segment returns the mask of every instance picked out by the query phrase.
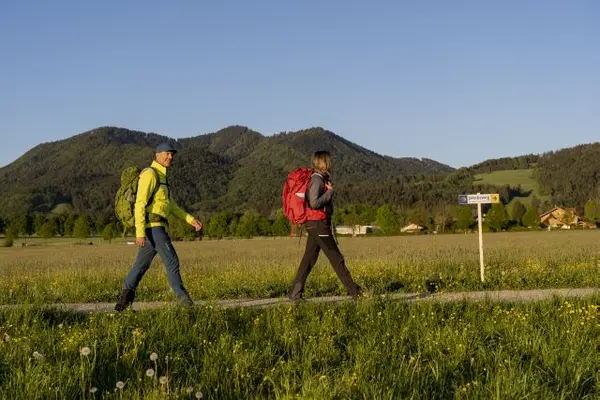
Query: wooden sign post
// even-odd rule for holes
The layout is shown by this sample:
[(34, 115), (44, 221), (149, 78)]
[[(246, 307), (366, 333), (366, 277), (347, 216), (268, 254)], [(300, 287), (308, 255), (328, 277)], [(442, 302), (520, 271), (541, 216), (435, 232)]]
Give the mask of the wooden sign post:
[(478, 193), (476, 194), (466, 194), (458, 196), (458, 205), (466, 205), (477, 204), (478, 218), (478, 230), (479, 242), (480, 274), (481, 282), (484, 282), (484, 261), (483, 248), (482, 225), (482, 212), (481, 205), (483, 204), (500, 203), (499, 194), (482, 194)]

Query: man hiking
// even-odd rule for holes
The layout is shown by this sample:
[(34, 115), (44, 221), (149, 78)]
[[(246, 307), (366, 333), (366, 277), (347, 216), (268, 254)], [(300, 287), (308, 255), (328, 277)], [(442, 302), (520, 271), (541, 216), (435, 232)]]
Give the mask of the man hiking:
[(150, 167), (143, 170), (139, 177), (134, 211), (135, 215), (135, 221), (136, 243), (139, 248), (134, 264), (125, 279), (123, 290), (115, 307), (115, 311), (122, 311), (132, 304), (135, 297), (135, 291), (142, 278), (150, 266), (152, 261), (158, 252), (165, 265), (169, 283), (179, 301), (186, 306), (194, 305), (183, 284), (180, 273), (178, 257), (166, 230), (168, 218), (171, 214), (178, 218), (184, 220), (198, 231), (202, 229), (202, 224), (191, 215), (182, 210), (171, 198), (168, 180), (168, 170), (171, 166), (177, 150), (173, 143), (167, 142), (157, 146), (154, 159)]

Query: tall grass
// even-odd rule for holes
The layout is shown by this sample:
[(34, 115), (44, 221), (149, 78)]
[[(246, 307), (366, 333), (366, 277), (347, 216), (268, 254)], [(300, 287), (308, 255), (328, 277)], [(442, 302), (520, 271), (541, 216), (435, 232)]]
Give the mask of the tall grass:
[(208, 307), (186, 310), (176, 308), (140, 313), (85, 315), (27, 309), (0, 312), (0, 335), (5, 338), (0, 344), (0, 397), (14, 399), (72, 398), (184, 398), (231, 399), (250, 398), (297, 399), (475, 399), (480, 398), (593, 399), (600, 395), (600, 374), (598, 305), (600, 298), (567, 302), (559, 299), (528, 304), (459, 303), (449, 304), (395, 302), (377, 298), (352, 303), (333, 305), (304, 304), (258, 309), (216, 310)]
[[(565, 287), (598, 287), (600, 282), (599, 251), (600, 231), (485, 234), (486, 283), (480, 283), (477, 236), (472, 234), (381, 238), (340, 238), (340, 244), (352, 274), (361, 285), (376, 293), (399, 291), (417, 292), (425, 290), (425, 280), (432, 276), (440, 276), (442, 289), (447, 291)], [(102, 302), (115, 300), (122, 286), (122, 282), (135, 257), (136, 247), (122, 243), (108, 244), (100, 242), (93, 246), (53, 243), (36, 247), (0, 248), (0, 303)], [(276, 297), (286, 295), (302, 254), (305, 238), (299, 246), (298, 240), (282, 239), (207, 241), (175, 244), (181, 261), (181, 269), (185, 284), (194, 299), (212, 299), (258, 297)], [(137, 294), (137, 300), (174, 300), (173, 295), (167, 283), (162, 262), (158, 258), (143, 280)], [(323, 254), (322, 255), (308, 281), (306, 295), (311, 296), (345, 293)]]
[[(38, 303), (77, 301), (114, 301), (136, 253), (136, 247), (122, 244), (83, 246), (61, 241), (33, 247), (0, 249), (0, 303), (16, 303), (24, 306), (13, 309), (0, 309), (0, 398), (5, 399), (133, 399), (192, 398), (225, 399), (256, 398), (279, 399), (477, 399), (482, 398), (591, 399), (600, 397), (600, 325), (598, 313), (599, 297), (570, 301), (560, 299), (531, 303), (403, 303), (376, 296), (345, 304), (285, 304), (263, 309), (214, 309), (209, 306), (181, 309), (174, 306), (163, 310), (115, 314), (76, 314), (38, 307)], [(540, 232), (536, 233), (485, 234), (486, 284), (479, 281), (477, 235), (341, 239), (341, 245), (355, 280), (377, 294), (398, 291), (423, 291), (426, 277), (438, 275), (443, 290), (599, 286), (598, 232)], [(177, 243), (185, 282), (194, 299), (285, 296), (303, 250), (294, 240), (281, 239)], [(138, 300), (173, 300), (161, 262), (157, 261), (143, 281), (138, 293)], [(321, 260), (308, 280), (307, 295), (339, 294), (344, 292), (327, 261)]]

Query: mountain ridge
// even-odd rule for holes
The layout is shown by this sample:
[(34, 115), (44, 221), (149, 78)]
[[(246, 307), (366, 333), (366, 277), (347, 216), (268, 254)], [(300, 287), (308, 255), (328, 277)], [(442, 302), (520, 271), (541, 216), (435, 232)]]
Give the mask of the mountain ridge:
[[(150, 163), (155, 145), (166, 140), (173, 140), (181, 146), (173, 171), (174, 197), (180, 202), (197, 210), (214, 211), (223, 207), (238, 209), (253, 207), (266, 214), (277, 208), (282, 182), (288, 172), (296, 166), (309, 166), (311, 153), (318, 149), (331, 151), (334, 156), (334, 174), (338, 183), (360, 182), (371, 179), (384, 180), (400, 176), (447, 173), (452, 172), (453, 168), (432, 160), (422, 161), (415, 158), (395, 158), (378, 154), (321, 127), (315, 127), (293, 132), (284, 132), (267, 136), (242, 125), (232, 125), (215, 132), (177, 139), (155, 133), (150, 133), (111, 126), (98, 127), (60, 140), (39, 144), (5, 167), (0, 168), (0, 185), (5, 188), (5, 194), (0, 200), (0, 215), (37, 212), (47, 213), (60, 204), (69, 203), (76, 212), (111, 215), (113, 196), (117, 189), (120, 171), (127, 166), (136, 165), (141, 168)], [(261, 183), (256, 190), (256, 181)]]
[[(287, 173), (298, 166), (310, 166), (310, 154), (316, 150), (330, 150), (334, 157), (332, 173), (337, 188), (336, 203), (341, 205), (359, 203), (378, 205), (388, 204), (401, 208), (455, 206), (457, 194), (488, 190), (500, 193), (504, 202), (527, 195), (517, 182), (493, 183), (493, 180), (481, 179), (481, 174), (518, 169), (529, 169), (546, 201), (567, 206), (581, 206), (590, 198), (600, 204), (600, 143), (590, 143), (543, 153), (485, 160), (472, 166), (457, 169), (427, 158), (405, 157), (397, 158), (376, 153), (321, 127), (314, 127), (292, 132), (282, 132), (268, 136), (241, 125), (233, 125), (214, 132), (173, 140), (181, 145), (172, 174), (173, 196), (184, 208), (205, 215), (224, 210), (240, 212), (251, 208), (270, 216), (281, 206), (281, 187)], [(150, 164), (156, 144), (171, 138), (167, 136), (115, 127), (99, 127), (64, 139), (39, 144), (5, 167), (0, 168), (0, 185), (4, 190), (0, 200), (0, 218), (26, 213), (47, 213), (57, 209), (114, 219), (112, 207), (121, 169), (133, 165), (142, 168)]]

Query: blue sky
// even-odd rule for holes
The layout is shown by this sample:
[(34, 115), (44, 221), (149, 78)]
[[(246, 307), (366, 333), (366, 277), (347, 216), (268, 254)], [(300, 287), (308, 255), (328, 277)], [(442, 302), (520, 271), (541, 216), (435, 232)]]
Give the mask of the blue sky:
[(600, 2), (594, 0), (556, 1), (355, 1), (286, 1), (276, 0), (170, 1), (52, 1), (4, 0), (0, 2), (0, 166), (8, 164), (39, 143), (57, 140), (100, 126), (111, 125), (164, 134), (178, 138), (211, 132), (232, 124), (246, 125), (266, 135), (319, 125), (378, 153), (399, 157), (427, 157), (457, 167), (492, 158), (547, 151), (598, 140), (600, 122)]

